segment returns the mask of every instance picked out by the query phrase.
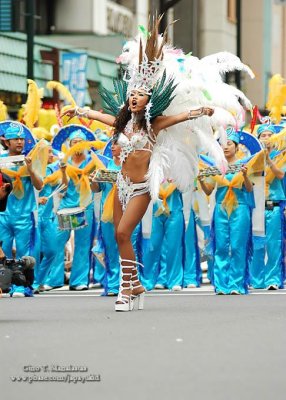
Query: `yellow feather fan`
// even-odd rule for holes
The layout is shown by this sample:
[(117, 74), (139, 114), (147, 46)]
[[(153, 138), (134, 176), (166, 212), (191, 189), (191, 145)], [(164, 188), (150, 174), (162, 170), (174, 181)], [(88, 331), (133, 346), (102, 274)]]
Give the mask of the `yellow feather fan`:
[(280, 133), (273, 135), (266, 141), (271, 144), (276, 148), (279, 150), (285, 150), (286, 148), (286, 128), (285, 128), (281, 130)]
[(0, 99), (0, 120), (1, 122), (7, 120), (8, 116), (7, 112), (7, 108), (5, 104)]
[(28, 87), (28, 96), (27, 101), (25, 105), (25, 111), (24, 109), (23, 119), (28, 128), (32, 129), (35, 125), (38, 120), (40, 108), (42, 103), (41, 100), (43, 96), (43, 88), (39, 89), (36, 83), (32, 80), (28, 79), (27, 81), (29, 86)]
[(85, 150), (89, 150), (92, 148), (94, 148), (98, 150), (104, 148), (106, 144), (105, 142), (99, 141), (83, 141), (78, 143), (73, 146), (67, 151), (65, 155), (64, 162), (67, 162), (68, 158), (72, 156), (76, 153), (81, 153)]
[(57, 81), (49, 81), (46, 86), (48, 89), (53, 90), (57, 90), (59, 93), (64, 99), (64, 100), (68, 102), (72, 106), (68, 106), (69, 108), (74, 107), (76, 107), (76, 103), (73, 97), (68, 89), (61, 83)]
[(50, 142), (51, 141), (53, 137), (51, 133), (46, 129), (43, 127), (35, 127), (37, 128), (33, 128), (32, 131), (33, 134), (38, 140), (43, 139), (44, 139)]
[(269, 110), (271, 119), (274, 123), (279, 123), (281, 120), (281, 115), (285, 110), (284, 106), (286, 102), (286, 85), (283, 79), (280, 74), (275, 74), (269, 81), (269, 91), (268, 100), (266, 106), (267, 110)]

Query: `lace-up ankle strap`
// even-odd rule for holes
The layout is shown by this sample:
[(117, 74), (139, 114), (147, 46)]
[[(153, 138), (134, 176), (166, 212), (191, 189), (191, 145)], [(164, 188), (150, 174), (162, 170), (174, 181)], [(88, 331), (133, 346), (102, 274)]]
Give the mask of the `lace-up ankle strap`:
[[(135, 260), (125, 259), (119, 258), (121, 266), (122, 264), (122, 262), (126, 262), (133, 263), (133, 267), (134, 266), (138, 265), (142, 267), (143, 267), (145, 266), (141, 263)], [(128, 266), (126, 266), (124, 265), (124, 267), (129, 267), (129, 264)], [(130, 267), (132, 267), (132, 265), (130, 265)]]

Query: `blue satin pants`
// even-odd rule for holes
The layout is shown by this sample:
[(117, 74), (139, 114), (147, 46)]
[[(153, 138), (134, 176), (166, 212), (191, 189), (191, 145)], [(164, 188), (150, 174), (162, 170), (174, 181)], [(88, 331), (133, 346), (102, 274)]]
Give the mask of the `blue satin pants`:
[(221, 292), (225, 294), (229, 294), (233, 291), (237, 291), (242, 294), (247, 294), (248, 258), (250, 242), (251, 222), (251, 215), (249, 206), (240, 203), (233, 211), (229, 218), (226, 212), (219, 202), (214, 209), (214, 259), (213, 282), (216, 292)]
[[(274, 207), (273, 210), (265, 210), (265, 229), (266, 235), (265, 242), (260, 246), (255, 246), (254, 250), (252, 263), (250, 265), (250, 285), (255, 288), (266, 288), (271, 285), (276, 285), (281, 288), (283, 287), (284, 273), (284, 268), (282, 250), (283, 239), (282, 228), (282, 220), (280, 207)], [(267, 260), (265, 263), (265, 257), (267, 254)]]
[(174, 211), (176, 212), (171, 212), (169, 216), (161, 215), (157, 217), (153, 217), (152, 226), (152, 231), (148, 251), (143, 251), (143, 262), (144, 266), (141, 277), (142, 285), (148, 290), (152, 290), (156, 283), (171, 289), (177, 285), (182, 286), (183, 282), (183, 246), (184, 224), (183, 211)]
[[(86, 220), (88, 224), (85, 228), (74, 230), (74, 252), (69, 285), (72, 287), (89, 284), (89, 274), (91, 266), (91, 252), (95, 220), (94, 217), (93, 208), (85, 209), (86, 213)], [(57, 235), (54, 241), (57, 247), (57, 254), (51, 266), (49, 275), (46, 284), (53, 287), (58, 286), (64, 286), (64, 258), (65, 246), (70, 236), (70, 230), (62, 230), (58, 229), (58, 222), (56, 223), (57, 229)]]
[(52, 217), (53, 218), (39, 218), (37, 230), (37, 235), (36, 258), (37, 261), (35, 269), (35, 276), (34, 287), (45, 284), (47, 281), (51, 266), (54, 261), (58, 251), (57, 246), (55, 242), (55, 238), (57, 237), (57, 229), (56, 218)]
[(193, 210), (191, 210), (187, 229), (185, 233), (185, 250), (184, 269), (183, 286), (186, 287), (191, 284), (199, 287), (201, 282), (202, 276), (202, 272), (200, 264), (200, 257), (199, 252), (197, 235), (196, 228), (195, 216)]
[[(27, 215), (11, 215), (7, 216), (7, 215), (0, 214), (0, 240), (3, 242), (2, 247), (5, 254), (8, 258), (12, 258), (12, 252), (13, 242), (15, 238), (16, 250), (16, 258), (20, 258), (24, 256), (35, 256), (35, 252), (34, 243), (36, 234), (34, 224), (34, 217), (32, 213)], [(19, 292), (24, 293), (26, 289), (22, 286), (18, 286), (14, 285), (14, 292)]]

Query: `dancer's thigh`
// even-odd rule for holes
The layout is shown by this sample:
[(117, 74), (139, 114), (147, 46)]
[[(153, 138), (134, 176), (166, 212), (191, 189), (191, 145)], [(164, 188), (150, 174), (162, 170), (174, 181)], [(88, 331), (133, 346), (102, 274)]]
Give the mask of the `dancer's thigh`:
[(148, 193), (140, 195), (131, 198), (120, 220), (117, 230), (117, 232), (123, 232), (127, 235), (131, 235), (137, 225), (143, 217), (148, 207), (150, 200), (150, 196)]

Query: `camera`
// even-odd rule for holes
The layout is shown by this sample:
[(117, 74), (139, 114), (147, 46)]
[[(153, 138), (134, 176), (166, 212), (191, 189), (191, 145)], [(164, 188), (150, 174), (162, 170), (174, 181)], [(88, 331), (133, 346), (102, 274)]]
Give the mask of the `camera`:
[(0, 288), (3, 293), (8, 293), (12, 284), (19, 286), (29, 287), (33, 284), (34, 280), (34, 272), (35, 258), (28, 256), (24, 256), (20, 259), (10, 259), (5, 256), (3, 252), (1, 247), (2, 243), (0, 241)]

